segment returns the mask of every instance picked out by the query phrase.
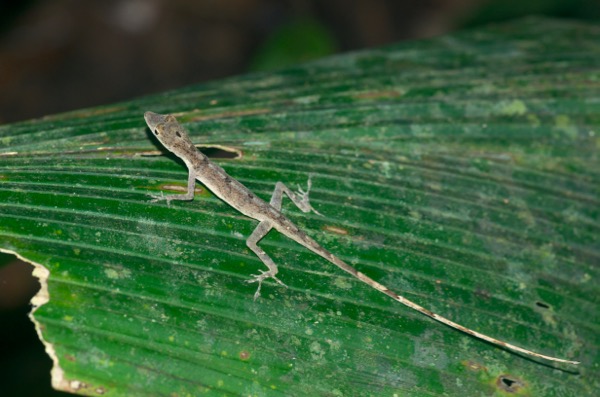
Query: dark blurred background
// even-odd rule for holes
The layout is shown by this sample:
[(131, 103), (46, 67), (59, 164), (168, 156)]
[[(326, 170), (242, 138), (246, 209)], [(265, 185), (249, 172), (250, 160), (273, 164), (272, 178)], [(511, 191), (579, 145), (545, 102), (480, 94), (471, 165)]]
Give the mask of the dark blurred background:
[[(0, 125), (54, 113), (113, 102), (242, 73), (269, 70), (339, 52), (383, 45), (393, 42), (437, 36), (458, 29), (530, 15), (545, 15), (563, 18), (595, 20), (600, 19), (600, 0), (247, 0), (24, 0), (0, 2)], [(30, 309), (29, 300), (40, 286), (31, 275), (31, 266), (15, 261), (12, 256), (0, 254), (0, 396), (67, 396), (50, 388), (50, 363), (27, 315)]]

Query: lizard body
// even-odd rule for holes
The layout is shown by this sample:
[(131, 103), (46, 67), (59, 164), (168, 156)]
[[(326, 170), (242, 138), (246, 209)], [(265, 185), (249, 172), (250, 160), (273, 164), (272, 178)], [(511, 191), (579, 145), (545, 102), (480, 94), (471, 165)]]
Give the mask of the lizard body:
[(277, 266), (268, 255), (257, 244), (271, 229), (275, 229), (373, 288), (387, 295), (393, 299), (425, 315), (451, 327), (488, 342), (520, 353), (561, 363), (579, 364), (579, 362), (552, 357), (528, 350), (491, 337), (465, 327), (435, 313), (401, 296), (350, 266), (324, 248), (300, 229), (280, 211), (283, 192), (304, 212), (312, 211), (318, 214), (310, 204), (308, 196), (312, 182), (309, 176), (307, 192), (295, 193), (282, 183), (277, 182), (271, 201), (267, 203), (253, 193), (241, 183), (228, 175), (224, 169), (212, 162), (194, 146), (184, 128), (179, 124), (173, 115), (162, 115), (147, 111), (144, 116), (148, 126), (163, 146), (184, 161), (189, 171), (187, 194), (163, 195), (152, 195), (154, 201), (166, 200), (168, 205), (171, 200), (193, 200), (196, 178), (219, 198), (244, 215), (259, 221), (259, 224), (246, 242), (247, 246), (257, 255), (268, 269), (247, 282), (258, 282), (258, 288), (254, 296), (255, 300), (260, 294), (261, 284), (265, 279), (272, 278), (280, 284), (285, 286), (276, 276), (278, 272)]

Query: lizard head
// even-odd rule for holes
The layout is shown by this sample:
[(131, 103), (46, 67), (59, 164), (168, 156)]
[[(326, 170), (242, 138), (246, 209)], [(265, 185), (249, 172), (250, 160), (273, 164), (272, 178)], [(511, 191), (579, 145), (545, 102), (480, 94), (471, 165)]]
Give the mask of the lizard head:
[(179, 156), (190, 150), (196, 151), (195, 147), (191, 141), (187, 133), (181, 125), (177, 121), (173, 115), (163, 115), (147, 111), (144, 115), (145, 121), (152, 132), (165, 148)]

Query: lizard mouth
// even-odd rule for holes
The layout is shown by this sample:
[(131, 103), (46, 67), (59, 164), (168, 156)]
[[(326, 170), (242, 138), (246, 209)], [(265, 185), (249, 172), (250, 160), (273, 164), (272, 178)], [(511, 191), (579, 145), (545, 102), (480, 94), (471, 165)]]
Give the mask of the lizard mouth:
[(144, 113), (144, 118), (149, 127), (154, 131), (155, 130), (157, 125), (163, 122), (164, 116), (161, 115), (153, 112), (148, 111)]

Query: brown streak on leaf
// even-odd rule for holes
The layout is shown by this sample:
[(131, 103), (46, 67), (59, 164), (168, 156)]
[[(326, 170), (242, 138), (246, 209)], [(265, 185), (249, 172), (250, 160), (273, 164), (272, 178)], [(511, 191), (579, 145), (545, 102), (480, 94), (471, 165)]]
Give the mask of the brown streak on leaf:
[[(181, 192), (186, 193), (187, 191), (187, 186), (170, 184), (163, 184), (158, 186), (159, 190), (167, 190), (177, 192)], [(195, 194), (200, 194), (205, 190), (199, 187), (197, 187), (193, 190)]]
[[(245, 116), (263, 114), (269, 113), (272, 109), (263, 108), (261, 109), (235, 110), (233, 111), (219, 113), (207, 115), (200, 115), (187, 118), (188, 121), (201, 121), (217, 119), (224, 118)], [(180, 116), (189, 117), (190, 113), (188, 112), (184, 113), (174, 114), (176, 117)]]
[(466, 368), (472, 371), (481, 371), (488, 372), (487, 367), (474, 361), (468, 360), (464, 361), (462, 361), (462, 365)]
[(332, 226), (328, 225), (323, 227), (323, 230), (331, 232), (336, 234), (343, 235), (348, 235), (349, 233), (346, 229), (338, 228), (340, 227)]

